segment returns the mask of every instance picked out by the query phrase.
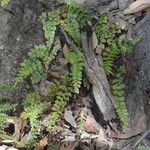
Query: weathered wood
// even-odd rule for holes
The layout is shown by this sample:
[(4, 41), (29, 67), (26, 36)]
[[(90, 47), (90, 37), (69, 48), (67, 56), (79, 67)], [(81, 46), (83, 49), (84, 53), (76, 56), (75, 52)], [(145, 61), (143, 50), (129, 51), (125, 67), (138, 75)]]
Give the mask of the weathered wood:
[(93, 40), (88, 40), (87, 34), (88, 33), (85, 32), (81, 33), (81, 39), (83, 48), (85, 55), (85, 67), (87, 75), (91, 82), (93, 86), (93, 92), (95, 100), (100, 110), (103, 114), (105, 120), (110, 120), (116, 118), (116, 114), (114, 108), (114, 101), (111, 94), (109, 85), (105, 72), (103, 68), (103, 64), (101, 55), (95, 55), (94, 51), (92, 49), (92, 45), (91, 41)]

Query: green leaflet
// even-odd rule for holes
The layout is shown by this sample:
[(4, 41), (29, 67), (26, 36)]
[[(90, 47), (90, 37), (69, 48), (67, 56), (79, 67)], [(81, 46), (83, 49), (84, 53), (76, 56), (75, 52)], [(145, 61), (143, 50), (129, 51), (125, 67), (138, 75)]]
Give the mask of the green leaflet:
[(41, 98), (39, 93), (35, 92), (34, 92), (27, 94), (26, 98), (23, 103), (24, 107), (24, 111), (22, 112), (21, 117), (25, 119), (29, 119), (30, 125), (31, 125), (31, 129), (29, 133), (29, 141), (28, 143), (29, 147), (32, 146), (34, 146), (38, 135), (40, 135), (40, 133), (42, 126), (40, 124), (40, 117), (43, 111), (46, 107), (47, 106), (49, 106), (45, 103), (41, 103), (40, 101), (40, 97)]
[(111, 83), (111, 88), (114, 99), (116, 103), (116, 104), (115, 108), (121, 122), (124, 129), (127, 129), (128, 125), (128, 113), (126, 108), (125, 99), (125, 90), (124, 92), (125, 88), (124, 80), (123, 76), (125, 72), (125, 68), (123, 67), (119, 67), (121, 68), (117, 69), (117, 71), (115, 75), (115, 78), (111, 81), (112, 85)]
[(147, 147), (141, 146), (137, 148), (135, 149), (137, 150), (150, 150), (150, 147)]
[(72, 95), (72, 88), (70, 84), (71, 82), (70, 77), (68, 75), (65, 75), (61, 76), (60, 80), (56, 80), (53, 84), (49, 92), (49, 99), (50, 97), (53, 101), (51, 102), (53, 102), (52, 113), (51, 113), (43, 120), (44, 124), (46, 124), (49, 130), (54, 131), (58, 130), (57, 131), (61, 130), (61, 128), (57, 125), (59, 124), (57, 124), (67, 103), (68, 103), (69, 99)]
[(82, 9), (79, 5), (75, 4), (73, 5), (69, 5), (67, 8), (67, 13), (66, 17), (61, 23), (64, 27), (64, 28), (69, 34), (72, 38), (76, 44), (80, 45), (80, 29), (84, 27), (89, 19), (89, 17), (87, 13), (83, 7)]
[(45, 37), (47, 41), (46, 40), (47, 46), (49, 49), (50, 49), (53, 43), (55, 38), (55, 34), (57, 27), (57, 26), (60, 22), (60, 20), (59, 11), (57, 10), (53, 10), (55, 11), (47, 12), (49, 13), (43, 12), (41, 18), (42, 18), (41, 21), (43, 26), (44, 34)]
[(16, 84), (29, 77), (31, 80), (33, 85), (34, 84), (35, 84), (42, 80), (46, 75), (47, 70), (49, 65), (53, 59), (54, 59), (57, 54), (57, 52), (59, 49), (59, 47), (57, 45), (53, 47), (52, 51), (50, 52), (49, 52), (47, 47), (42, 45), (35, 46), (35, 47), (31, 49), (28, 53), (28, 57), (30, 58), (24, 60), (20, 65), (21, 66), (18, 72), (16, 79)]
[(0, 0), (0, 3), (2, 7), (6, 7), (8, 4), (10, 0)]
[(72, 83), (73, 85), (74, 91), (75, 93), (79, 93), (79, 88), (80, 90), (82, 80), (83, 64), (83, 56), (82, 52), (69, 52), (66, 56), (66, 61), (72, 65), (71, 70)]

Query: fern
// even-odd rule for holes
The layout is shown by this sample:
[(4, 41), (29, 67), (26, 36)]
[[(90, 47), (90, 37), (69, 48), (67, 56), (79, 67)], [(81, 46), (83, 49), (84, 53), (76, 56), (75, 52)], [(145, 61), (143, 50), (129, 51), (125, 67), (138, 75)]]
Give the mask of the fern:
[(115, 107), (120, 120), (122, 123), (123, 128), (126, 129), (128, 126), (128, 115), (125, 102), (125, 86), (123, 76), (125, 72), (125, 71), (124, 67), (120, 67), (117, 71), (117, 72), (114, 79), (113, 78), (111, 87), (113, 96), (116, 103), (116, 106)]
[(74, 16), (72, 14), (72, 18), (71, 16), (67, 17), (68, 18), (64, 20), (66, 21), (63, 22), (64, 29), (67, 31), (74, 41), (76, 43), (79, 45), (80, 43), (80, 36), (79, 23), (76, 21)]
[(2, 7), (6, 7), (8, 4), (10, 0), (0, 0), (0, 3)]
[(116, 24), (109, 25), (108, 18), (106, 13), (104, 13), (100, 18), (98, 21), (94, 30), (95, 31), (98, 38), (98, 41), (100, 46), (103, 50), (102, 56), (103, 55), (104, 68), (106, 72), (107, 75), (109, 75), (113, 74), (114, 64), (116, 60), (118, 57), (119, 56), (123, 54), (124, 55), (126, 55), (130, 53), (134, 44), (135, 44), (134, 39), (133, 40), (129, 40), (125, 38), (123, 39), (118, 38), (118, 37), (121, 32), (121, 28)]
[(80, 52), (69, 52), (66, 56), (66, 61), (72, 65), (71, 72), (72, 82), (74, 90), (75, 93), (79, 93), (79, 90), (81, 86), (82, 79), (83, 63), (83, 56), (82, 52), (78, 51)]
[(7, 116), (7, 111), (9, 111), (13, 109), (13, 107), (14, 109), (16, 105), (14, 104), (12, 104), (8, 102), (1, 102), (0, 107), (0, 128), (2, 131), (5, 127), (7, 122), (7, 120), (11, 118), (8, 114)]
[(40, 130), (41, 132), (42, 126), (40, 124), (39, 119), (43, 111), (46, 107), (45, 103), (41, 103), (40, 101), (40, 97), (39, 93), (36, 92), (32, 92), (32, 93), (27, 94), (26, 98), (23, 103), (24, 107), (24, 111), (22, 112), (21, 117), (25, 119), (29, 119), (30, 124), (31, 128), (30, 132), (29, 133), (29, 140), (28, 144), (32, 146), (35, 144), (36, 140), (38, 135), (40, 135)]
[(70, 79), (68, 75), (63, 75), (60, 80), (56, 80), (53, 84), (50, 91), (49, 92), (49, 97), (54, 99), (54, 103), (52, 109), (52, 113), (45, 118), (43, 122), (48, 125), (48, 129), (54, 130), (52, 131), (58, 130), (61, 128), (57, 126), (59, 125), (57, 124), (59, 120), (64, 108), (69, 100), (69, 99), (72, 95), (72, 87), (70, 85)]
[[(118, 70), (117, 66), (120, 65), (120, 67), (122, 65), (121, 63), (116, 65), (117, 59), (121, 58), (122, 55), (127, 55), (131, 53), (132, 48), (139, 40), (139, 38), (135, 38), (131, 40), (129, 40), (126, 38), (123, 39), (119, 38), (121, 32), (121, 28), (116, 24), (110, 24), (106, 13), (105, 13), (101, 15), (98, 21), (94, 30), (98, 38), (98, 40), (99, 44), (102, 49), (102, 54), (104, 66), (105, 71), (109, 78), (109, 79), (111, 83), (112, 75), (113, 75), (112, 85), (111, 87), (114, 98), (116, 102), (116, 110), (124, 128), (126, 128), (128, 125), (128, 116), (126, 108), (124, 95), (125, 95), (124, 91), (125, 87), (125, 85), (123, 81), (123, 76), (125, 72), (125, 71), (122, 66)], [(116, 74), (115, 71), (115, 70), (117, 70)]]
[(37, 104), (37, 100), (38, 102), (40, 98), (40, 94), (37, 92), (34, 92), (27, 94), (25, 100), (23, 102), (24, 107), (26, 107), (34, 105), (36, 102)]
[(104, 52), (103, 51), (103, 56), (104, 68), (106, 72), (107, 76), (108, 75), (112, 74), (112, 71), (114, 67), (114, 62), (117, 58), (117, 57), (120, 53), (120, 49), (117, 48), (117, 45), (113, 44), (114, 45), (110, 48), (106, 48)]
[(21, 68), (20, 68), (16, 78), (16, 84), (22, 81), (22, 80), (28, 78), (26, 77), (30, 77), (30, 78), (32, 82), (32, 84), (38, 83), (45, 75), (45, 70), (43, 66), (42, 65), (42, 59), (44, 62), (45, 55), (49, 54), (48, 53), (48, 51), (46, 47), (41, 45), (37, 46), (36, 46), (28, 52), (29, 59), (26, 59), (20, 64)]
[(38, 119), (44, 108), (43, 104), (40, 103), (40, 104), (35, 103), (37, 104), (30, 106), (26, 108), (25, 109), (23, 113), (22, 112), (22, 117), (25, 119), (29, 119), (30, 124), (31, 128), (30, 132), (29, 133), (29, 140), (28, 144), (33, 146), (34, 145), (38, 135), (40, 135), (41, 127), (39, 123)]
[(147, 147), (141, 146), (136, 149), (137, 150), (150, 150), (150, 147)]
[(59, 12), (58, 10), (55, 10), (47, 13), (43, 12), (41, 18), (43, 19), (41, 19), (43, 27), (44, 33), (44, 35), (47, 41), (46, 40), (47, 46), (49, 49), (51, 48), (54, 41), (56, 29), (57, 29), (57, 25), (60, 23), (60, 19)]
[(22, 80), (28, 78), (29, 76), (33, 84), (37, 83), (44, 78), (46, 75), (47, 70), (50, 63), (55, 57), (57, 54), (57, 52), (59, 49), (58, 45), (55, 45), (53, 49), (50, 54), (47, 47), (42, 45), (38, 45), (33, 48), (28, 52), (28, 56), (29, 58), (24, 60), (20, 65), (22, 67), (20, 68), (16, 78), (16, 84), (22, 81)]
[[(24, 79), (30, 77), (32, 84), (36, 84), (37, 83), (45, 77), (50, 63), (54, 59), (57, 54), (57, 52), (59, 49), (57, 43), (54, 43), (55, 36), (55, 34), (57, 27), (56, 27), (59, 23), (60, 22), (59, 13), (57, 10), (46, 13), (42, 13), (41, 19), (43, 26), (44, 34), (47, 41), (45, 46), (43, 45), (37, 45), (28, 52), (28, 56), (29, 58), (24, 60), (20, 65), (21, 65), (21, 67), (17, 75), (15, 85), (20, 82)], [(53, 43), (54, 44), (54, 48), (53, 45)]]
[[(7, 121), (10, 117), (11, 116), (7, 115), (7, 111), (9, 111), (13, 109), (13, 107), (14, 109), (16, 105), (14, 104), (9, 100), (8, 99), (8, 98), (4, 96), (0, 96), (0, 129), (2, 130), (4, 129), (7, 122)], [(0, 92), (6, 92), (8, 93), (14, 91), (13, 87), (8, 84), (0, 83)]]
[(64, 27), (65, 30), (67, 31), (74, 41), (76, 43), (79, 45), (80, 45), (80, 29), (84, 27), (89, 18), (86, 11), (78, 5), (76, 4), (72, 5), (69, 5), (67, 8), (67, 14), (65, 19), (61, 22)]

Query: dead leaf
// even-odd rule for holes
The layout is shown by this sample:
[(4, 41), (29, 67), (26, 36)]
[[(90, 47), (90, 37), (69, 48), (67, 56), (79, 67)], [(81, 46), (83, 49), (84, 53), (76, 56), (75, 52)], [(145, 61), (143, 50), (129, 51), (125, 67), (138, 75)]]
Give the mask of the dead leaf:
[(66, 66), (65, 59), (63, 58), (58, 58), (58, 61), (61, 66)]
[(72, 111), (68, 110), (66, 110), (64, 114), (64, 118), (69, 124), (75, 128), (77, 127), (77, 123), (76, 123), (74, 118), (72, 114)]
[(41, 139), (37, 145), (36, 144), (35, 150), (44, 150), (45, 146), (48, 145), (48, 141), (47, 138), (42, 138), (44, 139)]
[(91, 133), (97, 133), (99, 130), (99, 126), (95, 120), (95, 119), (89, 116), (88, 115), (84, 124), (84, 128), (86, 129), (86, 132)]
[(124, 14), (134, 14), (141, 11), (146, 9), (150, 7), (150, 0), (138, 0), (130, 4), (128, 8), (124, 10)]
[(60, 72), (57, 70), (58, 71), (54, 70), (56, 71), (51, 71), (50, 73), (53, 77), (60, 78)]
[(101, 127), (100, 126), (99, 133), (98, 137), (96, 141), (96, 145), (97, 149), (102, 149), (100, 148), (105, 149), (117, 149), (113, 147), (115, 147), (115, 144), (113, 140), (107, 136), (107, 132)]
[(67, 44), (64, 44), (63, 51), (64, 56), (66, 56), (66, 55), (70, 50)]

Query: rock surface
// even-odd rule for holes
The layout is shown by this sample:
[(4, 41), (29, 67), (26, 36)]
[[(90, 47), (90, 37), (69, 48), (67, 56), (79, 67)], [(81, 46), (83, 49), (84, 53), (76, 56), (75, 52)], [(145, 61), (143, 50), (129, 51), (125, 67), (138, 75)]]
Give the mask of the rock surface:
[[(0, 67), (1, 65), (0, 72), (0, 83), (10, 83), (14, 82), (15, 76), (17, 72), (20, 63), (26, 56), (26, 54), (30, 48), (37, 44), (43, 43), (43, 33), (38, 23), (38, 16), (39, 12), (41, 9), (41, 7), (37, 1), (38, 0), (27, 1), (29, 0), (22, 0), (21, 2), (18, 0), (12, 0), (6, 9), (0, 8)], [(20, 88), (21, 92), (17, 92), (21, 95), (18, 97), (22, 96), (22, 88)]]
[[(130, 70), (130, 71), (127, 83), (127, 87), (128, 87), (126, 91), (127, 95), (127, 99), (126, 99), (129, 112), (130, 123), (133, 124), (133, 122), (143, 115), (144, 111), (144, 100), (145, 98), (150, 96), (149, 94), (150, 82), (150, 37), (150, 13), (146, 15), (145, 18), (138, 23), (135, 28), (135, 31), (138, 35), (142, 35), (142, 39), (141, 40), (134, 48), (133, 54), (131, 55), (129, 63), (130, 64), (128, 70)], [(149, 107), (150, 109), (150, 106), (148, 106)]]

